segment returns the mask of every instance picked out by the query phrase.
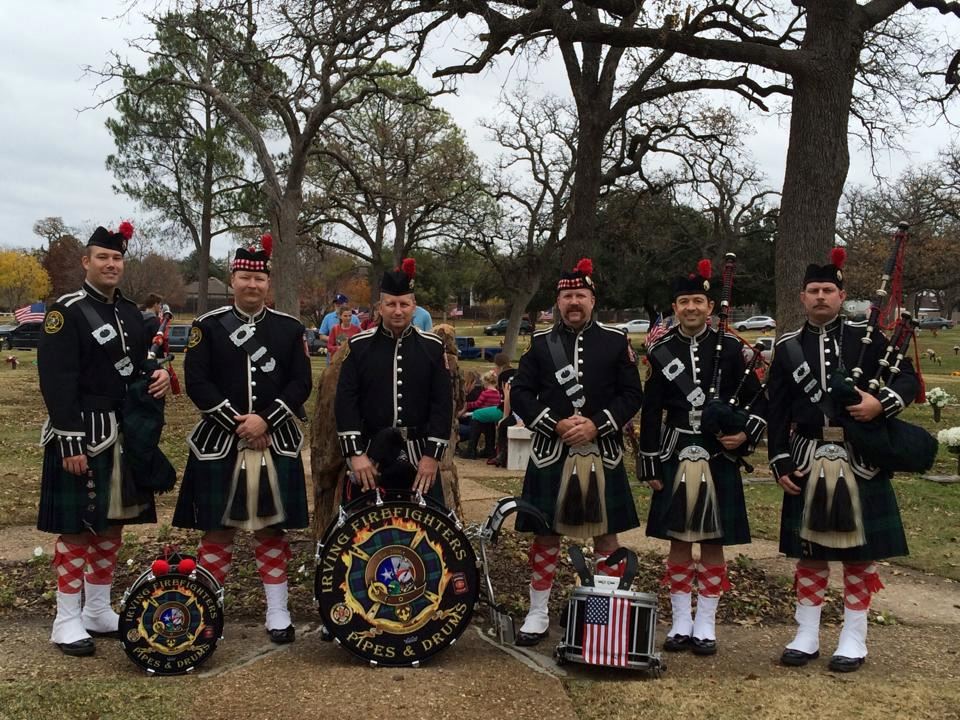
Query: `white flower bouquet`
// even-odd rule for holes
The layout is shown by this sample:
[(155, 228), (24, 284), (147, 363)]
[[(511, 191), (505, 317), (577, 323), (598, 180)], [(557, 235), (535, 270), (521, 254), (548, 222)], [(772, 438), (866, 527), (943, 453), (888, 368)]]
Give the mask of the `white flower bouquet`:
[(951, 451), (955, 452), (960, 449), (960, 427), (953, 427), (942, 430), (937, 433), (937, 438), (940, 443), (947, 446)]
[(941, 388), (940, 387), (936, 387), (926, 392), (926, 397), (927, 403), (933, 407), (937, 407), (942, 408), (951, 402), (954, 398)]

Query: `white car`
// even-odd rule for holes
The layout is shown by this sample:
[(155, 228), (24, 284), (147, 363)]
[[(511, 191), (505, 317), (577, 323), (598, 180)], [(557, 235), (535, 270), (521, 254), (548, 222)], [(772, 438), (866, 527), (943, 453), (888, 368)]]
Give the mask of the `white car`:
[(771, 317), (767, 316), (754, 316), (745, 320), (733, 324), (737, 331), (754, 330), (772, 330), (776, 328), (775, 320)]
[(618, 329), (625, 331), (630, 334), (647, 333), (649, 330), (650, 324), (648, 320), (640, 319), (636, 319), (624, 323), (620, 323), (613, 325)]

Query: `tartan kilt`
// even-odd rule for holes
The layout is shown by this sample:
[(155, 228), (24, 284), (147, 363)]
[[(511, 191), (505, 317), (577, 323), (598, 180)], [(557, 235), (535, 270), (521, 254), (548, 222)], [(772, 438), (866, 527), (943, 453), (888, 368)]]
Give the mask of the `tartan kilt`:
[[(53, 439), (45, 445), (44, 451), (37, 528), (42, 531), (60, 534), (76, 534), (88, 531), (99, 533), (112, 526), (153, 523), (157, 522), (153, 493), (145, 493), (141, 500), (149, 505), (141, 514), (133, 518), (122, 520), (108, 520), (110, 480), (113, 467), (113, 447), (108, 447), (94, 457), (88, 456), (88, 465), (93, 474), (90, 478), (75, 475), (64, 470), (58, 442)], [(92, 480), (94, 487), (89, 489), (86, 484)]]
[[(604, 467), (605, 485), (604, 495), (607, 518), (607, 533), (616, 533), (639, 527), (640, 523), (622, 459), (613, 469)], [(561, 458), (555, 462), (539, 468), (530, 460), (525, 474), (521, 498), (541, 510), (552, 521), (555, 515), (564, 464), (567, 457), (566, 453), (561, 453)], [(516, 530), (520, 532), (535, 532), (538, 524), (522, 513), (517, 513)]]
[[(784, 494), (781, 516), (780, 551), (791, 558), (860, 562), (908, 555), (909, 552), (892, 482), (892, 472), (882, 471), (870, 480), (856, 476), (860, 495), (866, 544), (855, 548), (829, 548), (802, 539), (799, 535), (802, 517), (804, 492), (796, 496)], [(808, 478), (794, 481), (801, 489), (805, 488)]]
[[(737, 464), (718, 456), (709, 462), (716, 490), (718, 516), (723, 535), (717, 538), (701, 541), (701, 544), (724, 545), (748, 544), (752, 541), (746, 508), (741, 475)], [(667, 532), (667, 517), (672, 499), (675, 476), (680, 463), (677, 455), (683, 447), (701, 442), (698, 435), (680, 434), (674, 454), (669, 459), (661, 461), (661, 476), (664, 488), (657, 492), (653, 492), (646, 527), (646, 535), (666, 540), (675, 540)]]
[[(172, 526), (207, 531), (235, 529), (223, 525), (221, 521), (228, 501), (237, 454), (234, 448), (223, 459), (211, 460), (199, 460), (191, 450), (184, 473), (172, 522)], [(303, 463), (300, 455), (294, 458), (270, 451), (276, 469), (278, 489), (286, 514), (285, 520), (270, 527), (278, 529), (306, 528), (309, 523)]]

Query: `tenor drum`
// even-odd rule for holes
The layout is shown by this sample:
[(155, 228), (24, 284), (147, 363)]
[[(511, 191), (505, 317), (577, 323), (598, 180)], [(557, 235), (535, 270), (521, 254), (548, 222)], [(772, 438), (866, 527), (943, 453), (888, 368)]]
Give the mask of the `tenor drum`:
[(655, 633), (657, 618), (657, 597), (651, 594), (615, 588), (591, 587), (580, 586), (573, 589), (568, 603), (564, 636), (556, 651), (558, 662), (569, 661), (592, 665), (659, 671), (663, 668), (656, 647)]
[(214, 577), (190, 556), (176, 554), (167, 558), (158, 558), (133, 584), (124, 594), (119, 623), (119, 633), (125, 652), (133, 662), (151, 674), (174, 675), (192, 671), (212, 655), (223, 631), (223, 589)]
[(340, 509), (339, 516), (328, 528), (318, 546), (314, 593), (324, 625), (340, 645), (372, 665), (393, 666), (415, 666), (454, 643), (470, 623), (479, 592), (478, 560), (455, 515), (432, 500), (403, 491), (365, 493)]

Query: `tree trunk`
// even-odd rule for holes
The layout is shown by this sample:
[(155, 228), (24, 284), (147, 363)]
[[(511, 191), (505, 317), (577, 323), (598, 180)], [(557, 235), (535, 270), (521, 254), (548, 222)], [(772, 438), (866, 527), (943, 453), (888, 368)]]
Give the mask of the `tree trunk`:
[(597, 210), (602, 177), (603, 142), (606, 132), (606, 127), (599, 123), (591, 123), (585, 120), (580, 112), (580, 125), (578, 131), (576, 161), (576, 170), (571, 189), (570, 208), (562, 256), (562, 266), (566, 269), (572, 268), (582, 257), (591, 257), (594, 252)]
[(511, 294), (511, 308), (508, 318), (508, 324), (503, 343), (503, 351), (513, 360), (516, 350), (521, 322), (530, 301), (539, 288), (540, 278), (538, 276), (520, 288), (514, 288)]
[[(775, 269), (778, 331), (787, 331), (802, 323), (802, 314), (798, 299), (805, 267), (809, 263), (825, 264), (835, 240), (837, 210), (849, 167), (848, 132), (852, 88), (863, 37), (853, 26), (853, 20), (849, 17), (850, 3), (808, 3), (807, 27), (802, 49), (812, 57), (804, 71), (795, 74), (789, 140), (777, 238)], [(838, 22), (839, 12), (848, 15)]]
[(274, 243), (271, 274), (275, 308), (296, 317), (300, 317), (299, 292), (299, 266), (297, 248), (297, 238), (298, 220), (302, 204), (302, 197), (298, 194), (293, 196), (285, 195), (278, 207), (274, 208)]

